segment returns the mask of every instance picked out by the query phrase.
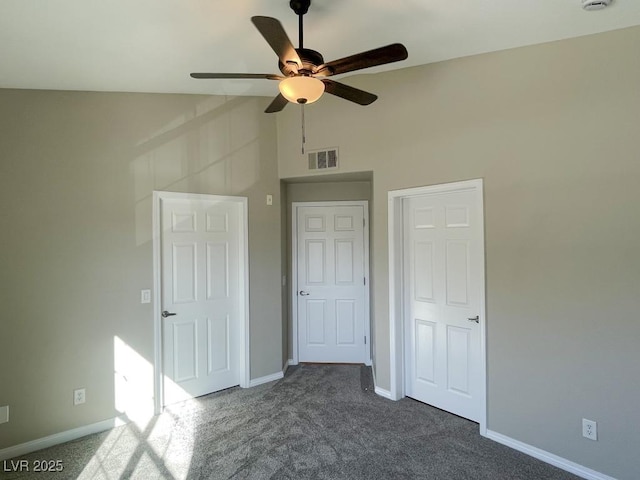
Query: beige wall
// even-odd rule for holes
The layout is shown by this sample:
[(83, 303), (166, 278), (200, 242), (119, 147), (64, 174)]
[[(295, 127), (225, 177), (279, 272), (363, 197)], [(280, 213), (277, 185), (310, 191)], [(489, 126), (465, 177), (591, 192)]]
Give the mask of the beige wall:
[[(151, 193), (156, 190), (247, 196), (249, 201), (251, 375), (252, 379), (282, 371), (282, 318), (279, 283), (281, 268), (280, 182), (277, 175), (275, 118), (262, 114), (268, 99), (145, 94), (120, 94), (0, 90), (0, 188), (3, 228), (0, 294), (3, 313), (0, 324), (0, 405), (10, 405), (10, 423), (0, 425), (0, 449), (121, 415), (139, 414), (134, 404), (122, 400), (122, 389), (129, 388), (137, 399), (145, 399), (143, 410), (152, 404), (153, 317), (151, 305), (140, 305), (140, 289), (152, 288)], [(87, 404), (72, 406), (72, 390), (86, 387)], [(266, 206), (265, 194), (274, 194), (274, 206)]]
[[(340, 172), (373, 171), (373, 218), (372, 235), (375, 360), (378, 387), (389, 388), (390, 377), (388, 309), (387, 194), (389, 190), (477, 178), (484, 178), (485, 200), (488, 379), (488, 429), (623, 480), (638, 477), (637, 447), (640, 443), (638, 426), (640, 309), (640, 225), (637, 212), (640, 202), (640, 55), (640, 27), (597, 35), (472, 57), (376, 75), (361, 75), (344, 81), (379, 94), (380, 100), (366, 108), (328, 96), (306, 109), (308, 149), (339, 146), (341, 157)], [(279, 172), (283, 179), (306, 176), (306, 163), (299, 153), (299, 111), (289, 107), (278, 118)], [(600, 439), (596, 442), (581, 438), (581, 418), (597, 420)]]

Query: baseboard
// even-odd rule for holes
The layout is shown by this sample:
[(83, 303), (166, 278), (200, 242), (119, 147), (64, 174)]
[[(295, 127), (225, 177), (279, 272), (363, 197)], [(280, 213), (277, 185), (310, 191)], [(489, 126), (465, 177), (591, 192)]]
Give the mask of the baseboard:
[(375, 368), (372, 367), (372, 374), (374, 386), (374, 392), (378, 395), (390, 400), (392, 400), (391, 392), (387, 390), (381, 388), (377, 386)]
[(571, 473), (588, 480), (616, 480), (615, 478), (588, 468), (543, 450), (524, 443), (501, 434), (487, 429), (486, 433), (486, 437), (497, 442), (514, 449)]
[(296, 363), (292, 358), (289, 358), (287, 364), (288, 362), (288, 366), (291, 366), (298, 365), (297, 361)]
[(253, 387), (266, 383), (277, 380), (281, 379), (285, 376), (284, 375), (282, 371), (281, 372), (277, 372), (273, 374), (265, 376), (250, 380), (249, 387)]
[(385, 398), (391, 400), (391, 392), (389, 391), (376, 386), (374, 390), (376, 394)]
[(21, 456), (46, 448), (71, 441), (92, 434), (102, 432), (127, 423), (126, 419), (118, 417), (114, 418), (62, 432), (0, 450), (0, 461), (2, 461)]
[(287, 374), (286, 373), (290, 365), (290, 359), (285, 362), (285, 363), (282, 370), (283, 376)]

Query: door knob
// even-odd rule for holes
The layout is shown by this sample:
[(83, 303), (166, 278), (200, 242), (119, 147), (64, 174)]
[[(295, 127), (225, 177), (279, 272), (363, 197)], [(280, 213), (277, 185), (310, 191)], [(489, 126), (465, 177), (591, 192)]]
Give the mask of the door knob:
[(299, 294), (299, 295), (304, 296), (306, 296), (311, 295), (309, 293), (304, 291), (300, 291)]
[(474, 322), (479, 323), (479, 316), (477, 315), (478, 316), (468, 318), (467, 320), (469, 321), (473, 321)]
[(162, 315), (163, 318), (166, 318), (170, 316), (174, 316), (178, 314), (171, 312), (166, 311), (168, 310), (164, 310), (161, 315)]

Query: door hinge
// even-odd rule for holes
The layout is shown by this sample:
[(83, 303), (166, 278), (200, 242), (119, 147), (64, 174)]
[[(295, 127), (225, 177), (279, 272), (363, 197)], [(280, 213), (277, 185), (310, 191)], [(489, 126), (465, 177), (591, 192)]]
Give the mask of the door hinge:
[(364, 336), (364, 343), (366, 346), (367, 342), (367, 338), (368, 337)]
[(366, 287), (366, 277), (364, 277), (363, 279), (363, 283)]
[(363, 220), (363, 228), (366, 227), (366, 221), (364, 217)]

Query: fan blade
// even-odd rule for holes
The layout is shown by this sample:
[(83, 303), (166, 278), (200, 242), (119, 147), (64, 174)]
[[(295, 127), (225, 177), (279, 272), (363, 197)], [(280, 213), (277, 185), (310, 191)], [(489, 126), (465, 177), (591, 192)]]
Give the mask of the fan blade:
[(261, 79), (280, 80), (285, 78), (279, 75), (265, 74), (258, 74), (236, 73), (191, 73), (190, 76), (196, 79)]
[(278, 112), (284, 109), (284, 107), (290, 102), (280, 93), (270, 104), (265, 111), (265, 113), (273, 113)]
[(328, 79), (321, 79), (325, 86), (325, 92), (362, 105), (368, 105), (374, 102), (378, 97), (375, 95), (365, 91)]
[(282, 25), (277, 19), (271, 17), (255, 16), (250, 19), (277, 55), (282, 63), (286, 65), (289, 62), (295, 62), (300, 67), (303, 65), (297, 53), (285, 31)]
[(336, 60), (317, 66), (313, 73), (323, 76), (328, 76), (340, 74), (399, 61), (404, 60), (408, 57), (408, 53), (403, 44), (396, 43)]

